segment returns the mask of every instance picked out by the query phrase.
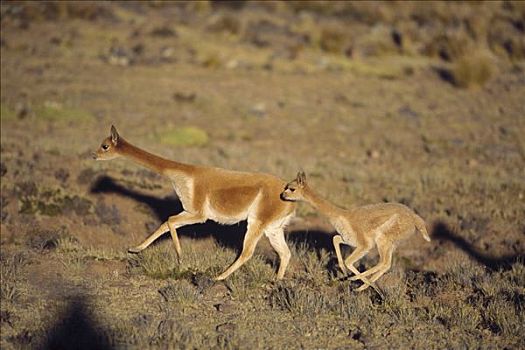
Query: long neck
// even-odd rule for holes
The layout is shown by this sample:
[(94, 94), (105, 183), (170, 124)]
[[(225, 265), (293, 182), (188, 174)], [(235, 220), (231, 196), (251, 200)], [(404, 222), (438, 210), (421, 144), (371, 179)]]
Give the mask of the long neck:
[(325, 216), (330, 217), (336, 216), (343, 213), (344, 209), (337, 206), (327, 200), (323, 198), (310, 188), (306, 186), (303, 191), (304, 200), (311, 205)]
[(141, 149), (135, 146), (121, 138), (118, 139), (118, 152), (121, 156), (125, 157), (158, 173), (165, 174), (167, 170), (189, 172), (192, 170), (193, 166), (165, 159)]

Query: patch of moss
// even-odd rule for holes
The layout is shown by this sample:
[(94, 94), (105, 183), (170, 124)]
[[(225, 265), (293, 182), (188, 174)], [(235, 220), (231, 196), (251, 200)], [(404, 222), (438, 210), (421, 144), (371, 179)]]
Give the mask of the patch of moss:
[(9, 108), (9, 107), (4, 104), (0, 104), (0, 116), (1, 120), (5, 120), (14, 119), (15, 117), (15, 112)]
[(167, 130), (162, 132), (158, 135), (161, 143), (177, 146), (204, 146), (209, 142), (209, 138), (207, 132), (200, 128), (196, 127), (188, 126), (190, 127), (184, 127), (171, 130)]
[(37, 107), (34, 111), (37, 118), (52, 121), (86, 121), (91, 119), (92, 115), (88, 112), (84, 110), (75, 108), (70, 108), (57, 103), (45, 103), (44, 105)]

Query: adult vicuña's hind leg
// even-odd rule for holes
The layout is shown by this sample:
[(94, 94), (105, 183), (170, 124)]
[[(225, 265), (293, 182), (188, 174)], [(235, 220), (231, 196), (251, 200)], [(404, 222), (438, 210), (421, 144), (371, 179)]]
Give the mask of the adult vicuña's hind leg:
[(244, 239), (242, 252), (235, 262), (224, 272), (222, 274), (215, 278), (215, 280), (223, 280), (238, 269), (240, 267), (248, 260), (250, 259), (260, 238), (261, 238), (263, 226), (262, 222), (258, 220), (250, 221), (249, 219), (247, 231)]
[(181, 253), (181, 248), (179, 240), (177, 235), (176, 228), (191, 224), (199, 223), (203, 221), (203, 219), (201, 215), (189, 213), (184, 211), (179, 214), (175, 216), (172, 216), (164, 223), (152, 234), (143, 242), (139, 245), (135, 247), (129, 249), (128, 252), (133, 253), (137, 253), (145, 249), (163, 234), (168, 231), (170, 231), (173, 239), (177, 255), (180, 260)]
[[(392, 241), (388, 237), (382, 236), (377, 239), (377, 246), (380, 258), (379, 263), (375, 266), (368, 270), (363, 273), (367, 275), (374, 274), (370, 279), (371, 282), (374, 282), (390, 269), (391, 265), (393, 252), (395, 247)], [(365, 290), (368, 286), (366, 284), (356, 289), (359, 291)]]
[(282, 228), (266, 229), (265, 233), (269, 240), (271, 245), (275, 250), (279, 256), (280, 261), (279, 268), (277, 274), (277, 279), (279, 280), (283, 278), (291, 256), (291, 254), (285, 239), (284, 236), (284, 231)]

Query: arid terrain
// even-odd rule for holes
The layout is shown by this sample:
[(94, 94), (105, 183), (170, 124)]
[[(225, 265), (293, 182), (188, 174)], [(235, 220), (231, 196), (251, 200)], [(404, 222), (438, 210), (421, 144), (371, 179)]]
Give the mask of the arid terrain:
[[(216, 2), (1, 2), (1, 276), (0, 347), (50, 349), (176, 348), (189, 349), (390, 349), (525, 348), (525, 2)], [(418, 233), (397, 247), (392, 269), (377, 282), (385, 297), (370, 288), (363, 292), (338, 270), (332, 242), (333, 227), (309, 206), (300, 204), (286, 234), (293, 255), (284, 281), (274, 281), (279, 259), (263, 237), (253, 258), (224, 282), (212, 282), (238, 256), (247, 223), (225, 227), (211, 222), (180, 229), (183, 259), (179, 265), (168, 233), (139, 255), (126, 253), (182, 208), (168, 180), (125, 159), (96, 163), (91, 157), (114, 124), (126, 140), (151, 152), (181, 162), (272, 174), (289, 181), (303, 168), (312, 187), (334, 203), (346, 207), (389, 201), (405, 203), (425, 219), (432, 242), (425, 242)], [(370, 254), (357, 265), (361, 271), (376, 264), (378, 254)]]

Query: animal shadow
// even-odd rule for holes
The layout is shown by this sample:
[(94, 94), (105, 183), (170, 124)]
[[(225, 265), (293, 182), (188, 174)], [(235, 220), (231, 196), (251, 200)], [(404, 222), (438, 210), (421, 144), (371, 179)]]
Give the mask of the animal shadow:
[[(331, 253), (335, 252), (334, 251), (332, 239), (334, 233), (333, 231), (315, 230), (310, 230), (305, 229), (301, 230), (296, 230), (290, 231), (287, 235), (287, 241), (297, 247), (302, 246), (307, 250), (315, 251), (319, 259), (321, 259), (321, 255), (326, 252), (330, 252), (330, 258), (326, 267), (331, 275), (337, 275), (340, 270), (335, 255)], [(347, 253), (351, 248), (347, 246), (341, 246), (343, 254)]]
[(83, 297), (75, 296), (71, 301), (63, 314), (57, 322), (48, 329), (46, 338), (39, 348), (47, 350), (64, 349), (93, 349), (106, 350), (113, 349), (100, 326), (94, 319), (87, 308)]
[[(161, 198), (154, 196), (142, 193), (138, 191), (124, 187), (108, 176), (101, 176), (95, 181), (90, 190), (93, 194), (112, 193), (121, 196), (130, 198), (137, 202), (143, 203), (150, 207), (159, 221), (164, 222), (171, 216), (176, 215), (184, 210), (180, 201), (177, 197), (172, 195)], [(184, 226), (177, 229), (177, 233), (181, 236), (190, 237), (196, 239), (201, 239), (209, 237), (213, 237), (218, 244), (224, 247), (233, 249), (240, 253), (242, 248), (242, 244), (247, 227), (246, 220), (234, 225), (221, 225), (209, 220), (204, 223)], [(169, 235), (164, 235), (159, 239), (163, 239), (169, 238)]]
[(513, 264), (519, 261), (525, 262), (525, 254), (507, 255), (499, 257), (490, 256), (490, 255), (482, 253), (475, 248), (463, 238), (456, 233), (444, 222), (437, 222), (434, 226), (432, 234), (432, 238), (444, 241), (449, 241), (466, 253), (472, 258), (492, 271), (504, 270), (509, 270)]

